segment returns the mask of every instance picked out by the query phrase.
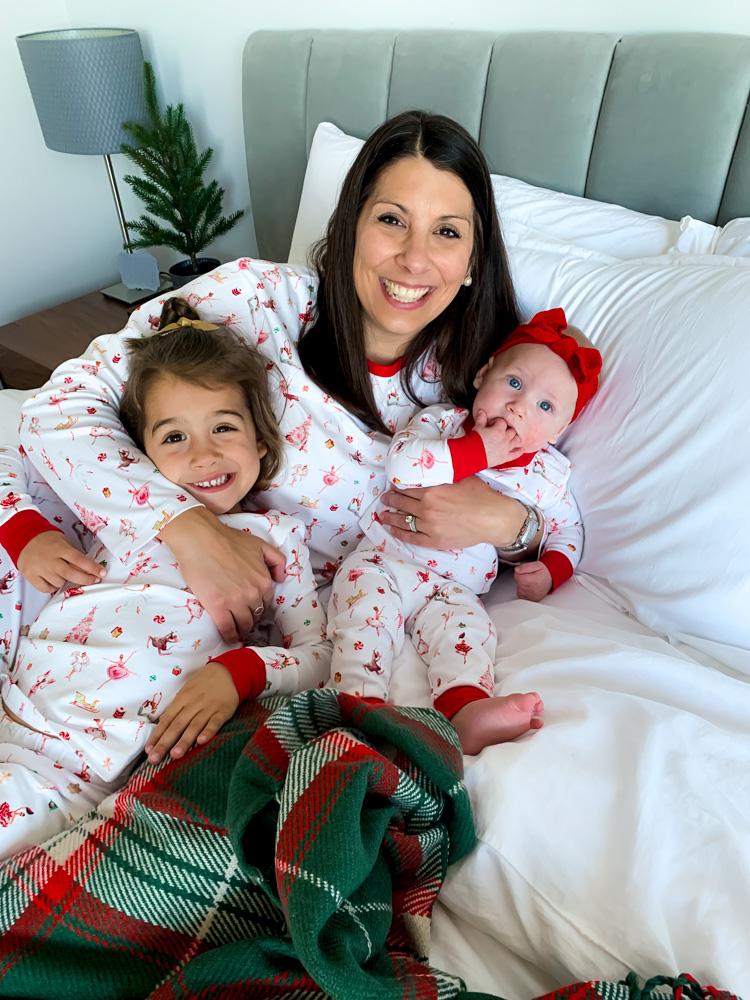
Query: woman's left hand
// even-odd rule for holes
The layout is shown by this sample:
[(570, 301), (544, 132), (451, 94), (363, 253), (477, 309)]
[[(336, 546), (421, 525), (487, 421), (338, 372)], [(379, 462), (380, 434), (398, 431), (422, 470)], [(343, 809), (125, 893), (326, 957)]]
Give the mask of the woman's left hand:
[[(516, 539), (525, 519), (526, 510), (519, 502), (494, 490), (483, 480), (473, 475), (454, 484), (402, 490), (392, 487), (383, 497), (383, 502), (392, 509), (381, 517), (398, 541), (440, 549), (460, 549), (484, 542), (500, 547), (508, 546)], [(410, 530), (405, 517), (410, 514), (414, 516), (416, 532)]]

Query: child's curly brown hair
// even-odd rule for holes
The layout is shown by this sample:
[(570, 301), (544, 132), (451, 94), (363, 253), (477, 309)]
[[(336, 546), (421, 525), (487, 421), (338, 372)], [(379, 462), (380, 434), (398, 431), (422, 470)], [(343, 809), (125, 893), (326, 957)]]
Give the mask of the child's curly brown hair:
[[(256, 351), (235, 341), (229, 334), (220, 330), (206, 331), (187, 325), (162, 336), (156, 335), (140, 339), (130, 339), (127, 343), (130, 371), (120, 404), (120, 415), (125, 428), (141, 450), (145, 450), (143, 444), (148, 393), (156, 381), (166, 375), (210, 389), (222, 386), (235, 386), (240, 389), (253, 419), (258, 436), (267, 446), (267, 454), (261, 459), (259, 476), (251, 492), (258, 492), (268, 488), (282, 466), (283, 454), (283, 441), (270, 399), (267, 372), (267, 361)], [(182, 319), (200, 320), (199, 314), (184, 299), (172, 298), (165, 301), (160, 320), (159, 330)]]

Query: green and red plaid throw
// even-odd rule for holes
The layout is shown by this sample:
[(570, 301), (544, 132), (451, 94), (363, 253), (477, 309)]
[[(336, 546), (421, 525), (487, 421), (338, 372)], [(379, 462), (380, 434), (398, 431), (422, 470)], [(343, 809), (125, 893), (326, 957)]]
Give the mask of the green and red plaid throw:
[[(456, 733), (441, 715), (431, 710), (369, 706), (357, 699), (325, 690), (245, 705), (211, 742), (180, 760), (138, 767), (124, 789), (59, 837), (0, 865), (0, 997), (88, 999), (265, 998), (360, 1000), (479, 1000), (480, 994), (467, 994), (460, 979), (427, 966), (430, 915), (448, 865), (468, 853), (475, 841)], [(684, 978), (651, 980), (642, 990), (634, 978), (619, 984), (592, 982), (558, 991), (554, 1000), (642, 1000), (665, 991), (679, 1000), (727, 1000), (734, 998)]]

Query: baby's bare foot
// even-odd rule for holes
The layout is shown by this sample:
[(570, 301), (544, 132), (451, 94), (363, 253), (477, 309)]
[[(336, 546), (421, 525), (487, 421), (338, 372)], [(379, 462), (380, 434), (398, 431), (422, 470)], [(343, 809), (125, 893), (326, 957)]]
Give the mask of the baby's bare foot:
[(543, 702), (536, 692), (524, 694), (513, 694), (503, 697), (483, 698), (465, 705), (452, 717), (451, 722), (458, 734), (464, 753), (470, 755), (478, 754), (484, 747), (513, 740), (529, 731), (543, 727), (542, 715), (544, 710)]

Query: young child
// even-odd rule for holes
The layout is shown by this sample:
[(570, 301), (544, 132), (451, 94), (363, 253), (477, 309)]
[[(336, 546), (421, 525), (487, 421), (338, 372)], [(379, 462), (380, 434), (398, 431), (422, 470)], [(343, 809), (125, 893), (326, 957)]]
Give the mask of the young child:
[[(273, 612), (262, 624), (270, 645), (230, 650), (201, 606), (186, 587), (171, 550), (156, 538), (119, 561), (97, 540), (90, 549), (84, 569), (107, 573), (101, 582), (69, 586), (54, 596), (20, 640), (11, 666), (0, 678), (5, 714), (0, 724), (0, 859), (46, 839), (89, 810), (123, 781), (130, 766), (145, 747), (154, 761), (183, 734), (179, 747), (208, 740), (233, 713), (241, 699), (323, 685), (329, 674), (330, 644), (325, 641), (325, 621), (308, 560), (302, 523), (275, 511), (251, 513), (242, 505), (250, 491), (265, 489), (281, 465), (282, 439), (270, 404), (265, 360), (210, 324), (201, 323), (185, 302), (170, 299), (162, 315), (161, 329), (168, 335), (129, 341), (130, 375), (121, 403), (122, 422), (159, 472), (200, 501), (229, 526), (249, 531), (278, 547), (286, 558), (286, 580), (276, 586)], [(133, 503), (148, 503), (148, 491), (133, 489)], [(88, 510), (80, 508), (82, 524), (97, 531)], [(130, 524), (123, 518), (119, 530), (127, 536)], [(167, 709), (154, 734), (154, 722)]]
[[(328, 614), (328, 636), (333, 640), (332, 677), (334, 688), (385, 702), (391, 665), (407, 633), (426, 662), (434, 706), (452, 720), (466, 754), (476, 754), (486, 746), (512, 739), (541, 725), (542, 702), (536, 692), (493, 699), (496, 634), (492, 623), (477, 595), (487, 591), (496, 575), (498, 550), (486, 543), (459, 551), (439, 551), (400, 542), (379, 522), (382, 508), (377, 500), (363, 515), (361, 526), (367, 537), (336, 573)], [(559, 309), (537, 314), (529, 323), (518, 327), (475, 377), (477, 393), (470, 416), (465, 409), (434, 405), (417, 412), (406, 428), (393, 437), (386, 462), (387, 479), (399, 487), (421, 487), (448, 483), (479, 473), (491, 487), (519, 499), (542, 513), (545, 529), (539, 560), (515, 565), (518, 597), (537, 601), (571, 575), (578, 563), (583, 535), (578, 509), (566, 486), (571, 464), (552, 446), (595, 391), (602, 362), (597, 350), (580, 347), (565, 331), (565, 314)], [(406, 518), (412, 531), (418, 532), (418, 517)]]

